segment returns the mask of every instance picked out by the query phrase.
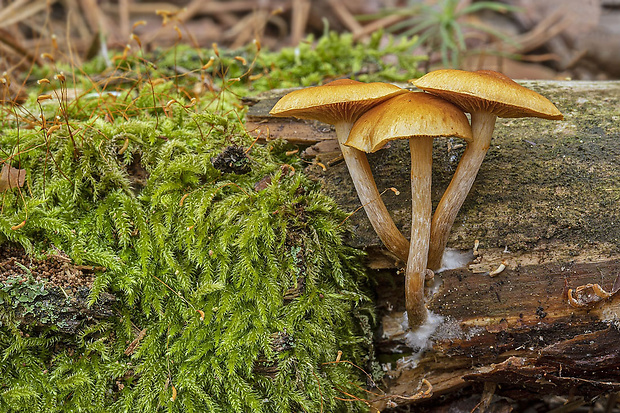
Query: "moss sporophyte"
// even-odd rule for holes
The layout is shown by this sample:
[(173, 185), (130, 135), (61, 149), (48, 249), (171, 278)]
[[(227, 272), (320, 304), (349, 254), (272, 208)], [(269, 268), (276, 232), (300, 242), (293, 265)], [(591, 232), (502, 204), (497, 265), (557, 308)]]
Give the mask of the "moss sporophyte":
[[(255, 43), (239, 51), (190, 49), (184, 45), (147, 55), (140, 46), (78, 65), (55, 49), (49, 66), (34, 66), (29, 78), (10, 75), (29, 92), (20, 104), (2, 89), (3, 103), (0, 114), (0, 163), (25, 173), (25, 182), (0, 192), (0, 248), (20, 246), (35, 260), (64, 258), (72, 266), (87, 268), (94, 278), (89, 289), (66, 293), (70, 301), (86, 299), (94, 315), (77, 319), (69, 327), (33, 308), (38, 323), (26, 325), (20, 321), (14, 304), (37, 306), (62, 290), (32, 280), (3, 282), (0, 288), (0, 411), (219, 411), (224, 412), (365, 411), (362, 388), (367, 378), (357, 367), (374, 372), (371, 344), (374, 311), (365, 292), (366, 278), (360, 252), (342, 244), (344, 213), (301, 173), (303, 166), (284, 141), (259, 142), (244, 129), (239, 97), (275, 86), (299, 85), (372, 64), (380, 69), (375, 76), (409, 79), (413, 74), (383, 63), (382, 56), (389, 53), (409, 60), (412, 42), (391, 43), (383, 50), (376, 35), (369, 44), (354, 44), (350, 35), (332, 35), (301, 45), (303, 65), (297, 65), (290, 49), (277, 53), (259, 52)], [(177, 75), (180, 66), (190, 68), (185, 75)], [(341, 350), (341, 362), (333, 362)]]

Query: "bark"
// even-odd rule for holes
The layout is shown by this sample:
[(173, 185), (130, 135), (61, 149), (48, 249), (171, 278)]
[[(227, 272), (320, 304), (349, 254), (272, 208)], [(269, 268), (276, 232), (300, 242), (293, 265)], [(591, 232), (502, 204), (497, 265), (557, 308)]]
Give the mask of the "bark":
[[(323, 142), (305, 152), (326, 156), (308, 167), (306, 171), (322, 183), (323, 191), (334, 197), (345, 210), (350, 211), (348, 244), (368, 250), (368, 265), (375, 277), (380, 323), (377, 333), (377, 354), (387, 375), (376, 391), (374, 406), (379, 409), (410, 404), (434, 405), (439, 396), (453, 394), (463, 388), (478, 389), (488, 401), (492, 393), (518, 399), (554, 394), (589, 397), (620, 390), (620, 295), (614, 293), (619, 288), (620, 255), (620, 82), (529, 81), (521, 83), (548, 97), (565, 115), (564, 122), (535, 119), (499, 119), (489, 152), (452, 229), (447, 247), (462, 252), (468, 265), (436, 274), (433, 294), (428, 294), (428, 308), (438, 319), (435, 331), (427, 342), (403, 331), (404, 280), (395, 260), (385, 253), (364, 214), (358, 211), (360, 205), (343, 163), (337, 163), (337, 151), (321, 152), (320, 147), (335, 136), (329, 127), (295, 120), (269, 118), (266, 114), (278, 97), (278, 93), (250, 108), (247, 127), (269, 129), (269, 138), (283, 138), (303, 146)], [(392, 142), (390, 146), (369, 156), (379, 191), (395, 186), (400, 194), (388, 190), (382, 196), (398, 227), (405, 234), (410, 233), (409, 155), (405, 142)], [(435, 207), (457, 166), (465, 142), (435, 139), (432, 194)], [(429, 393), (422, 380), (426, 378), (433, 388)], [(475, 255), (472, 249), (477, 239), (480, 243)], [(506, 268), (492, 277), (500, 265)], [(598, 284), (607, 294), (603, 294), (594, 284)]]
[(13, 299), (11, 315), (19, 324), (35, 328), (44, 328), (51, 327), (62, 333), (73, 335), (77, 333), (80, 327), (93, 323), (97, 320), (108, 319), (116, 315), (113, 307), (117, 300), (113, 295), (103, 292), (95, 304), (89, 306), (89, 297), (90, 289), (85, 287), (78, 287), (76, 294), (69, 294), (58, 286), (43, 290), (31, 298), (22, 294), (20, 299)]

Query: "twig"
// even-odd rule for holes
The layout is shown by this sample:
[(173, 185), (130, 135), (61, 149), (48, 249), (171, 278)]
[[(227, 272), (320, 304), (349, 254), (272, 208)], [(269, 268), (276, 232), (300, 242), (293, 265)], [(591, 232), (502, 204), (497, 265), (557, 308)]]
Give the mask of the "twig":
[(10, 33), (3, 29), (0, 29), (0, 41), (8, 46), (16, 52), (21, 55), (27, 58), (31, 62), (35, 63), (39, 66), (42, 66), (43, 64), (39, 56), (34, 55), (27, 49), (20, 44)]
[(85, 271), (100, 271), (104, 272), (108, 269), (105, 267), (99, 266), (79, 265), (74, 265), (73, 268), (78, 270)]
[(348, 30), (352, 32), (354, 36), (363, 31), (364, 29), (342, 2), (341, 0), (328, 0), (328, 2), (335, 13)]
[(312, 374), (313, 374), (317, 382), (319, 388), (320, 400), (321, 402), (320, 413), (324, 412), (323, 411), (323, 398), (321, 386), (319, 378), (316, 374), (314, 370), (310, 364)]
[(548, 413), (566, 413), (574, 411), (585, 404), (585, 402), (583, 399), (579, 398), (579, 399), (574, 400), (563, 405), (559, 407), (549, 411)]
[[(47, 9), (48, 3), (46, 0), (40, 0), (27, 4), (25, 0), (16, 1), (2, 9), (0, 16), (0, 27), (7, 27), (11, 25), (28, 19), (43, 10)], [(50, 6), (57, 1), (49, 1)]]
[(265, 27), (268, 21), (269, 21), (270, 13), (267, 9), (258, 9), (254, 12), (244, 17), (232, 28), (226, 31), (224, 38), (229, 39), (234, 39), (234, 41), (229, 47), (233, 50), (239, 48), (251, 41), (252, 38), (261, 38)]
[[(245, 12), (253, 10), (257, 4), (256, 0), (240, 0), (236, 1), (201, 1), (196, 13), (207, 14), (224, 14), (236, 12)], [(163, 9), (171, 13), (178, 12), (181, 8), (171, 3), (159, 3), (155, 2), (143, 3), (132, 2), (127, 6), (127, 11), (132, 15), (137, 14), (142, 15), (154, 14), (156, 10)], [(106, 3), (101, 6), (104, 11), (117, 14), (119, 6), (111, 3)]]
[(306, 26), (309, 15), (311, 4), (309, 0), (298, 0), (293, 2), (292, 10), (291, 37), (291, 44), (294, 46), (298, 45), (304, 36)]
[(374, 21), (362, 27), (362, 29), (353, 35), (353, 40), (358, 40), (363, 37), (367, 36), (376, 31), (392, 25), (404, 19), (406, 16), (402, 15), (394, 14)]
[(125, 348), (124, 354), (128, 356), (132, 354), (135, 350), (140, 342), (146, 335), (147, 329), (145, 328), (140, 331), (138, 335), (129, 345), (126, 349)]
[(481, 397), (481, 401), (470, 411), (473, 413), (478, 409), (478, 413), (484, 413), (489, 406), (492, 398), (495, 392), (497, 385), (495, 382), (484, 382), (484, 388), (483, 393)]
[(130, 25), (129, 4), (129, 0), (119, 0), (118, 5), (119, 3), (119, 10), (120, 32), (122, 35), (123, 39), (127, 39), (130, 34)]
[(192, 18), (208, 5), (212, 0), (193, 0), (185, 6), (183, 11), (177, 16), (177, 19), (182, 22), (186, 22)]
[(530, 31), (516, 38), (513, 42), (519, 46), (517, 47), (509, 48), (508, 53), (526, 53), (539, 47), (563, 31), (572, 24), (572, 19), (566, 17), (565, 13), (562, 9), (558, 8), (555, 12), (548, 15), (542, 20)]

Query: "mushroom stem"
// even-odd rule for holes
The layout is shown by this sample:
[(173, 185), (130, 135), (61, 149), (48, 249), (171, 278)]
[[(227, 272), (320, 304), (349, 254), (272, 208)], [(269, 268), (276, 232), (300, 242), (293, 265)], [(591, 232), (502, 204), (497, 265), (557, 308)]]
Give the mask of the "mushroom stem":
[(448, 187), (444, 193), (435, 211), (432, 219), (428, 263), (430, 269), (436, 271), (441, 267), (443, 254), (449, 237), (450, 231), (455, 219), (471, 188), (482, 163), (489, 148), (497, 116), (488, 112), (472, 112), (471, 119), (473, 141), (469, 143), (461, 158), (454, 175)]
[(412, 211), (412, 220), (410, 246), (406, 270), (405, 291), (406, 304), (409, 326), (412, 330), (425, 322), (428, 314), (424, 301), (424, 284), (429, 244), (432, 206), (431, 198), (432, 159), (433, 137), (423, 137), (410, 139), (411, 163)]
[(409, 243), (394, 223), (384, 203), (378, 190), (367, 159), (366, 153), (355, 148), (344, 145), (348, 137), (353, 123), (345, 122), (335, 123), (336, 133), (344, 159), (354, 184), (358, 196), (375, 231), (387, 249), (404, 262), (408, 261)]

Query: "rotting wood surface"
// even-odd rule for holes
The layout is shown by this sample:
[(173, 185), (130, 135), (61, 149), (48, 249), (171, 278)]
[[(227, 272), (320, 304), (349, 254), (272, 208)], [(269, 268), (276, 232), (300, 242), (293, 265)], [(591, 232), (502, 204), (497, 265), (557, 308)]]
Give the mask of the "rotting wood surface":
[[(591, 304), (576, 309), (568, 304), (568, 290), (595, 282), (599, 283), (609, 290), (620, 272), (620, 258), (616, 257), (596, 262), (543, 261), (511, 265), (494, 278), (483, 272), (476, 273), (467, 268), (445, 271), (437, 276), (439, 287), (428, 303), (429, 309), (444, 319), (432, 337), (432, 348), (419, 355), (407, 346), (402, 314), (404, 309), (402, 277), (389, 271), (377, 272), (378, 309), (381, 315), (381, 324), (376, 342), (377, 352), (387, 374), (384, 383), (385, 395), (377, 401), (377, 407), (385, 407), (390, 399), (399, 405), (425, 401), (421, 399), (408, 400), (403, 397), (415, 394), (422, 379), (427, 379), (433, 386), (433, 398), (455, 392), (461, 388), (491, 382), (499, 384), (496, 393), (517, 399), (552, 394), (591, 397), (607, 392), (620, 390), (620, 334), (617, 328), (620, 317), (620, 298), (617, 294), (608, 299), (593, 299)], [(533, 254), (510, 254), (513, 262), (532, 261)], [(482, 251), (483, 256), (509, 255), (498, 251)]]
[[(620, 297), (602, 298), (593, 293), (590, 284), (598, 284), (608, 292), (617, 289), (620, 271), (620, 82), (527, 81), (522, 83), (548, 97), (565, 114), (565, 120), (556, 122), (537, 119), (499, 119), (489, 153), (453, 228), (448, 247), (470, 251), (476, 239), (480, 242), (479, 257), (466, 268), (445, 271), (436, 276), (436, 287), (427, 307), (444, 320), (431, 338), (432, 347), (417, 356), (408, 345), (402, 326), (404, 306), (402, 274), (394, 270), (400, 266), (380, 245), (360, 206), (344, 163), (337, 161), (337, 150), (329, 143), (334, 137), (332, 129), (320, 123), (268, 117), (269, 108), (287, 91), (277, 91), (264, 98), (258, 96), (248, 114), (248, 130), (262, 130), (262, 137), (286, 139), (303, 147), (320, 143), (306, 151), (311, 159), (307, 172), (322, 183), (323, 190), (337, 200), (343, 209), (354, 213), (349, 220), (349, 244), (368, 250), (368, 264), (376, 276), (378, 309), (382, 321), (377, 334), (377, 353), (387, 374), (373, 406), (379, 409), (416, 403), (436, 403), (437, 397), (468, 387), (518, 399), (554, 394), (588, 397), (620, 390)], [(369, 156), (377, 183), (398, 227), (408, 235), (410, 200), (408, 143), (396, 142)], [(458, 140), (445, 139), (434, 142), (433, 206), (439, 201), (464, 148)], [(423, 393), (422, 378), (430, 381), (433, 392)], [(488, 275), (502, 263), (507, 267), (493, 278)], [(569, 291), (576, 300), (577, 307), (569, 305)], [(397, 187), (400, 195), (388, 190)]]

